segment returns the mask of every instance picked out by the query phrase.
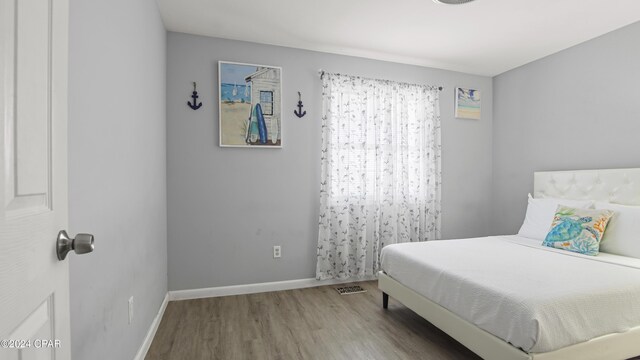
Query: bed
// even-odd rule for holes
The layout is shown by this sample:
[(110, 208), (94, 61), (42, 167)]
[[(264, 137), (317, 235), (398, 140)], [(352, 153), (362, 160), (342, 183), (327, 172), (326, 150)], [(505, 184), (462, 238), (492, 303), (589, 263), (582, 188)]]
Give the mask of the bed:
[[(594, 257), (541, 246), (539, 241), (519, 236), (495, 236), (483, 238), (398, 244), (385, 247), (382, 253), (379, 287), (383, 292), (383, 307), (387, 307), (389, 295), (414, 311), (485, 359), (623, 359), (640, 355), (640, 259), (604, 253)], [(589, 199), (627, 205), (640, 205), (640, 169), (549, 172), (534, 173), (534, 197), (548, 197), (571, 199)]]

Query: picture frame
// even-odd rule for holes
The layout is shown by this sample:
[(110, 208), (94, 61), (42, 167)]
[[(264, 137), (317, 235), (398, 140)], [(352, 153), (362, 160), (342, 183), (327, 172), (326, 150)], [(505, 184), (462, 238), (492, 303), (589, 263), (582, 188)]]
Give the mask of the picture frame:
[(480, 90), (460, 87), (456, 87), (455, 98), (455, 118), (464, 119), (480, 120), (481, 116), (481, 101)]
[(218, 101), (219, 147), (259, 148), (276, 149), (282, 148), (282, 67), (265, 65), (224, 61), (218, 61)]

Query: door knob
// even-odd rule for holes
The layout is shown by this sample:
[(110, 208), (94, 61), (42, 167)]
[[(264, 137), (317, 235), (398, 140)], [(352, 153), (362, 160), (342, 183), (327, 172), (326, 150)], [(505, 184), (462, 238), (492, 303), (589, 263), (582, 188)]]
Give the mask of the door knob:
[(85, 234), (83, 233), (77, 234), (75, 238), (70, 238), (65, 230), (61, 230), (58, 235), (57, 240), (57, 256), (59, 260), (64, 260), (68, 252), (74, 250), (76, 254), (83, 254), (92, 252), (94, 249), (94, 236), (90, 234)]

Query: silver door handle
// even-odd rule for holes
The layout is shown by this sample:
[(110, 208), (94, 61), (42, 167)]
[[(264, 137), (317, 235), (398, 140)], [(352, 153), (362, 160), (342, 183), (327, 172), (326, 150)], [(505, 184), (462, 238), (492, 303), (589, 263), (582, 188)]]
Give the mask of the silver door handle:
[(64, 260), (68, 252), (74, 250), (76, 254), (83, 254), (92, 252), (94, 249), (94, 236), (90, 234), (85, 234), (83, 233), (77, 234), (75, 238), (70, 238), (65, 230), (61, 230), (58, 235), (57, 240), (57, 256), (59, 260)]

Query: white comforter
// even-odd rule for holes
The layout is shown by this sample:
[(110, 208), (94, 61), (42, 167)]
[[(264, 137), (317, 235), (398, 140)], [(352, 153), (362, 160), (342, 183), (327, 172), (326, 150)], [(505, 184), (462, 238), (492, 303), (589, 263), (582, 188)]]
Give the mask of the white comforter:
[(540, 246), (538, 241), (515, 236), (495, 237), (399, 244), (386, 246), (382, 251), (382, 269), (389, 276), (468, 321), (527, 352), (538, 353), (551, 351), (610, 333), (624, 332), (640, 324), (640, 260), (602, 253), (596, 257), (587, 256)]

